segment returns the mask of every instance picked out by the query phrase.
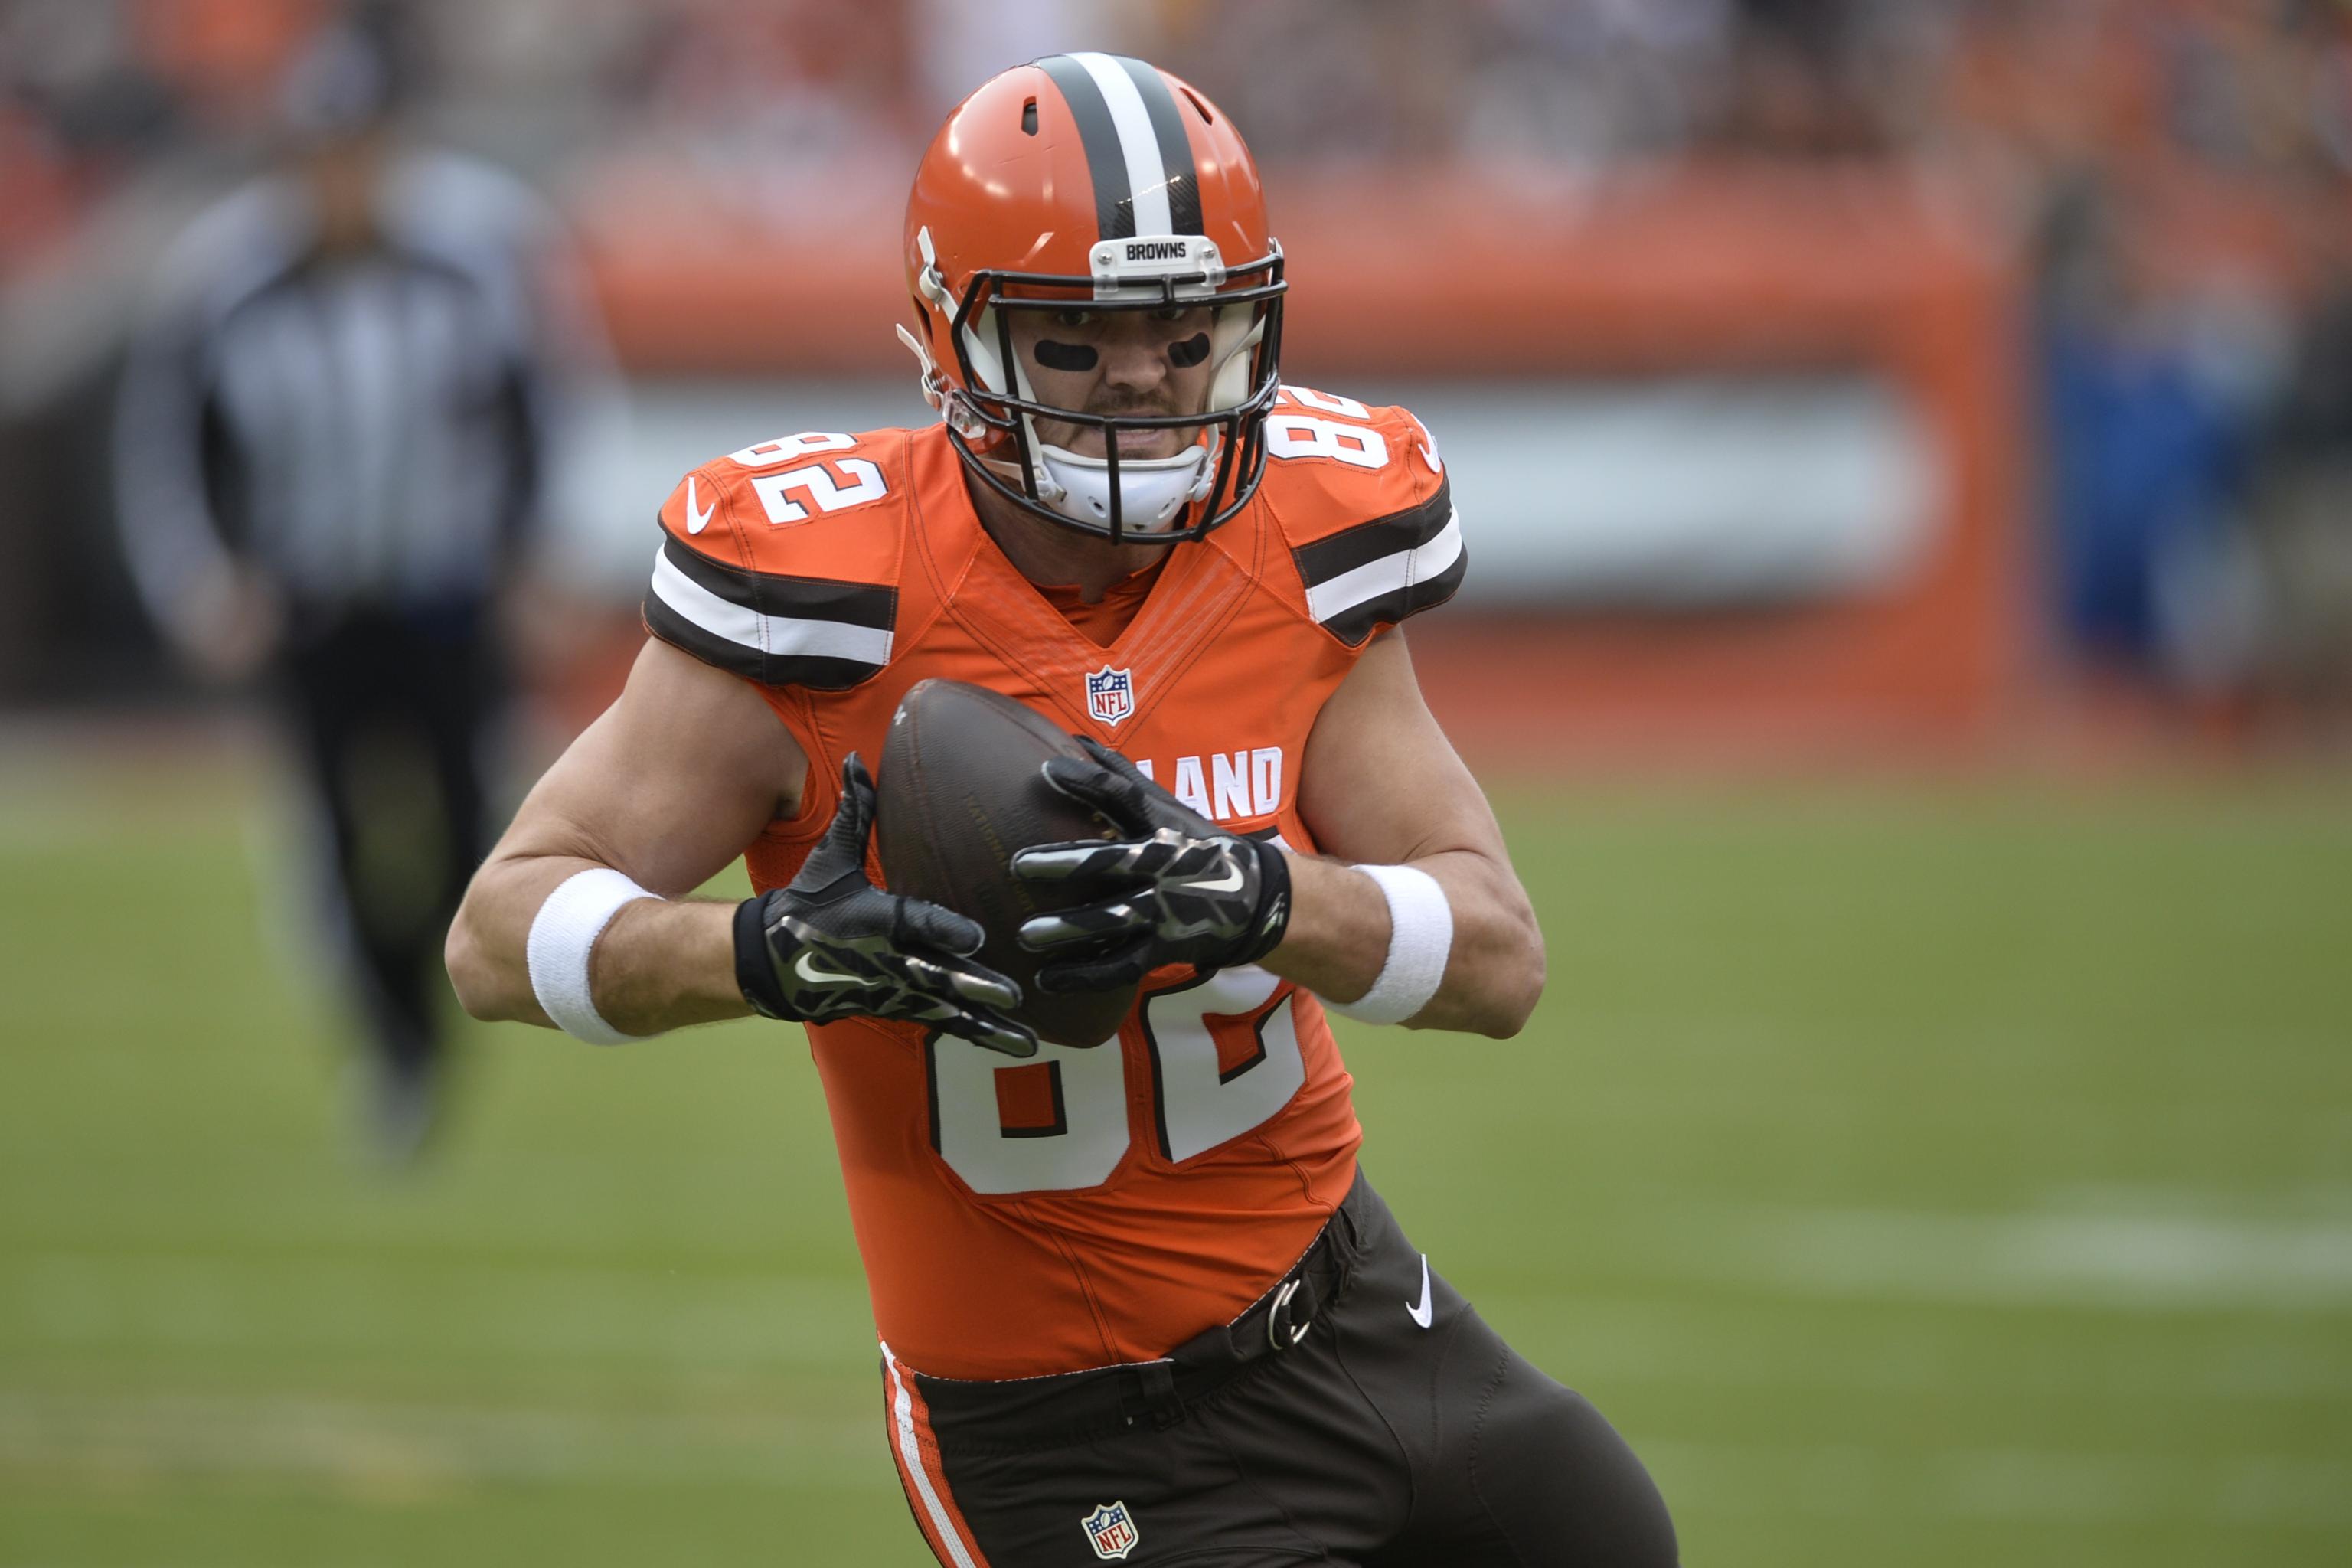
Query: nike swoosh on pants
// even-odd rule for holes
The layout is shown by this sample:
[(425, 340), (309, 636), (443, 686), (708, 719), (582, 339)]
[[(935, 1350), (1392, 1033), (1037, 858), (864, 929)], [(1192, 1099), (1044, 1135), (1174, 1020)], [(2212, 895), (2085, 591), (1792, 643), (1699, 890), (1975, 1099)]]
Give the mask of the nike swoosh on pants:
[(1431, 1326), (1433, 1315), (1431, 1296), (1430, 1275), (1426, 1257), (1424, 1253), (1421, 1258), (1422, 1274), (1420, 1299), (1418, 1302), (1406, 1302), (1408, 1314), (1418, 1326), (1425, 1330)]

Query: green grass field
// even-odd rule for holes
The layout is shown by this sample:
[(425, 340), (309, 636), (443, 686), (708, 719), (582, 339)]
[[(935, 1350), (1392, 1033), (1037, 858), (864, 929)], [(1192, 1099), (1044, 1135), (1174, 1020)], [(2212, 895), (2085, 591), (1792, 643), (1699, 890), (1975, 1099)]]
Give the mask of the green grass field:
[[(1648, 1458), (1675, 1509), (1692, 1564), (2166, 1565), (2352, 1563), (2352, 808), (2341, 781), (2297, 786), (1595, 788), (1500, 803), (1551, 942), (1552, 987), (1533, 1027), (1508, 1044), (1360, 1029), (1348, 1036), (1373, 1174), (1422, 1247), (1527, 1352), (1609, 1411)], [(924, 1563), (885, 1451), (863, 1293), (812, 1070), (796, 1031), (743, 1025), (605, 1052), (522, 1028), (476, 1031), (464, 1114), (427, 1170), (387, 1180), (345, 1152), (333, 1012), (273, 960), (248, 844), (264, 812), (233, 775), (176, 768), (142, 784), (75, 769), (0, 775), (0, 1564), (34, 1565)]]

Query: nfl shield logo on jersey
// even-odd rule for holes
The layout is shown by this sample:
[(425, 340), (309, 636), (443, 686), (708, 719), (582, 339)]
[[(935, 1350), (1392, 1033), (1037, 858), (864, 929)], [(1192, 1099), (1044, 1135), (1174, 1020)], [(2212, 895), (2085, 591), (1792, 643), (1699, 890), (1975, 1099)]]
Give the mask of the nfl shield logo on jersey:
[(1139, 1533), (1122, 1500), (1098, 1506), (1081, 1521), (1097, 1556), (1105, 1560), (1125, 1559), (1139, 1542)]
[(1131, 714), (1134, 709), (1132, 673), (1127, 669), (1115, 669), (1106, 665), (1102, 669), (1086, 676), (1088, 712), (1097, 721), (1114, 726)]

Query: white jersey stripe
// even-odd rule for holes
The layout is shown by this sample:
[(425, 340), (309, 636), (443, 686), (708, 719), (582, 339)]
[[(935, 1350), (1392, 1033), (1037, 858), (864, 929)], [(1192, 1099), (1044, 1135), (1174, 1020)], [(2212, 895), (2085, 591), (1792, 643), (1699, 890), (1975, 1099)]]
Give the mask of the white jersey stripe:
[(1138, 237), (1168, 235), (1173, 231), (1168, 189), (1170, 175), (1160, 157), (1158, 140), (1148, 110), (1132, 78), (1116, 60), (1102, 53), (1082, 52), (1071, 54), (1097, 83), (1108, 106), (1124, 155), (1134, 212), (1134, 232)]
[(1425, 543), (1379, 558), (1307, 589), (1309, 614), (1319, 625), (1372, 598), (1433, 579), (1454, 565), (1464, 549), (1457, 510), (1452, 511), (1443, 530)]
[(886, 1342), (881, 1344), (891, 1385), (895, 1434), (903, 1466), (913, 1483), (938, 1538), (944, 1543), (955, 1568), (982, 1568), (967, 1549), (954, 1521), (948, 1512), (923, 1462), (921, 1449), (912, 1416), (910, 1395), (899, 1366)]
[(894, 631), (824, 619), (770, 616), (722, 598), (684, 574), (663, 552), (657, 552), (651, 586), (656, 595), (678, 616), (715, 636), (763, 653), (779, 657), (829, 658), (880, 666), (890, 660)]

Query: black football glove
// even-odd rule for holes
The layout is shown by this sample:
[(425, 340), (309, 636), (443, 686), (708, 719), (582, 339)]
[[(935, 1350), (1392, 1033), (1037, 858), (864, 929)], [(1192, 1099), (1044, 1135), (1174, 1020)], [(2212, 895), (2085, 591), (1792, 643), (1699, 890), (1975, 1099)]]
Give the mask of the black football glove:
[(738, 981), (747, 1000), (763, 1016), (823, 1023), (860, 1015), (920, 1023), (1008, 1055), (1028, 1058), (1038, 1050), (1034, 1033), (1003, 1014), (1021, 1004), (1021, 988), (1013, 980), (970, 960), (983, 943), (980, 924), (939, 905), (893, 895), (873, 885), (864, 868), (876, 805), (875, 785), (855, 752), (844, 763), (842, 800), (823, 838), (788, 886), (746, 900), (738, 908), (734, 929)]
[(1275, 846), (1214, 826), (1142, 774), (1126, 758), (1088, 738), (1081, 738), (1087, 760), (1056, 755), (1042, 764), (1043, 776), (1057, 792), (1108, 819), (1126, 837), (1115, 841), (1087, 840), (1030, 847), (1014, 854), (1010, 868), (1022, 879), (1055, 886), (1079, 900), (1073, 908), (1032, 918), (1017, 932), (1020, 942), (1031, 950), (1064, 955), (1037, 972), (1037, 985), (1047, 993), (1110, 989), (1137, 983), (1154, 967), (1188, 963), (1202, 972), (1254, 963), (1277, 946), (1287, 925), (1290, 879), (1285, 855)]

